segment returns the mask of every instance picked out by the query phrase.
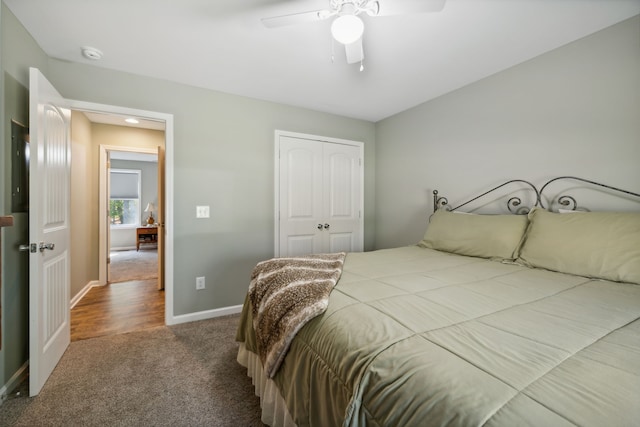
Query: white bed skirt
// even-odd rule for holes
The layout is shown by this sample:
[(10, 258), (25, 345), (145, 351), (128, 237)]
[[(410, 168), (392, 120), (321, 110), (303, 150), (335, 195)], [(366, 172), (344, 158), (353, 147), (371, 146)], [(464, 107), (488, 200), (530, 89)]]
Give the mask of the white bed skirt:
[(281, 395), (274, 381), (268, 378), (265, 374), (261, 363), (259, 357), (252, 352), (247, 350), (244, 343), (240, 343), (237, 358), (238, 363), (247, 368), (247, 375), (250, 377), (255, 388), (255, 394), (260, 397), (260, 405), (262, 409), (262, 413), (261, 418), (262, 422), (272, 427), (297, 427), (289, 413), (284, 400)]

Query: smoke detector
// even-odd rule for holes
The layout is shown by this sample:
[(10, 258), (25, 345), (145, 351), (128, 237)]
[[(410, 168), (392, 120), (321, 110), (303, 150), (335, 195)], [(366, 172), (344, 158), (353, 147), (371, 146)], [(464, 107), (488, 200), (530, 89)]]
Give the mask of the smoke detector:
[(88, 59), (93, 60), (99, 60), (102, 58), (103, 54), (101, 51), (95, 48), (91, 47), (82, 47), (81, 51), (83, 56)]

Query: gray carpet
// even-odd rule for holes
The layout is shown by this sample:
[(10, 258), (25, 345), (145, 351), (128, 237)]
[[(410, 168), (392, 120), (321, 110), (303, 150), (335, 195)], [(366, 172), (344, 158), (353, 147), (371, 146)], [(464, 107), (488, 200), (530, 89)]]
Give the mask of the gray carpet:
[[(252, 426), (261, 426), (259, 402), (245, 369), (236, 362), (237, 345), (234, 340), (239, 314), (214, 319), (74, 342), (70, 346), (39, 395), (35, 398), (19, 397), (14, 393), (0, 407), (0, 425), (5, 426)], [(20, 389), (22, 396), (28, 395), (28, 387), (23, 384)]]
[(110, 261), (108, 275), (108, 279), (110, 283), (115, 283), (127, 281), (154, 279), (158, 277), (158, 257), (156, 248), (149, 249), (142, 246), (139, 251), (134, 250), (120, 251), (114, 251), (110, 253)]

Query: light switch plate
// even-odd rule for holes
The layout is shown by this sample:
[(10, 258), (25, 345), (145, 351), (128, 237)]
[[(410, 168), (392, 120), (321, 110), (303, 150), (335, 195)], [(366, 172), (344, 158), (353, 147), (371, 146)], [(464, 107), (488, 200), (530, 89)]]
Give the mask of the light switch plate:
[(210, 216), (210, 207), (208, 206), (196, 206), (196, 218), (209, 218)]

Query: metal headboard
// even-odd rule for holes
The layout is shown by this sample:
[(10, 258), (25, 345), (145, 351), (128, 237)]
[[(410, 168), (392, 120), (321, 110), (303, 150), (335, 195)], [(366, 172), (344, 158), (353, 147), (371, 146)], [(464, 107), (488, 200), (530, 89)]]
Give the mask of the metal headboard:
[[(571, 180), (589, 184), (599, 188), (603, 188), (614, 192), (621, 195), (628, 195), (640, 198), (640, 194), (627, 190), (600, 183), (594, 181), (572, 176), (559, 176), (548, 181), (538, 190), (536, 186), (530, 182), (525, 180), (517, 179), (507, 181), (455, 207), (450, 206), (447, 198), (439, 195), (438, 189), (433, 191), (433, 202), (434, 212), (439, 209), (444, 209), (450, 211), (455, 211), (471, 203), (488, 195), (493, 192), (510, 184), (517, 183), (521, 183), (529, 186), (534, 193), (535, 197), (535, 203), (530, 207), (522, 206), (522, 198), (514, 196), (509, 198), (507, 202), (508, 211), (514, 214), (527, 214), (532, 208), (537, 206), (549, 210), (551, 206), (544, 206), (544, 191), (551, 183), (562, 180)], [(570, 210), (576, 210), (578, 206), (576, 199), (572, 196), (568, 195), (557, 196), (557, 203)]]
[[(440, 208), (443, 208), (450, 211), (455, 211), (501, 188), (513, 183), (524, 183), (532, 188), (536, 196), (536, 202), (534, 206), (537, 206), (540, 202), (540, 193), (533, 184), (524, 180), (516, 179), (508, 181), (493, 188), (453, 208), (448, 206), (448, 201), (446, 197), (439, 197), (437, 189), (433, 191), (434, 199), (434, 211)], [(521, 206), (522, 202), (521, 198), (513, 196), (507, 201), (507, 207), (509, 211), (515, 214), (524, 214), (528, 213), (529, 209), (525, 207), (526, 213)]]
[[(545, 198), (543, 197), (545, 188), (552, 183), (561, 180), (572, 180), (590, 184), (591, 185), (613, 191), (619, 194), (624, 194), (634, 196), (640, 198), (640, 194), (627, 190), (581, 178), (572, 176), (563, 176), (554, 178), (546, 182), (541, 188), (539, 192), (539, 203), (541, 208), (549, 209), (550, 206), (545, 207), (544, 202)], [(557, 197), (557, 202), (569, 210), (576, 210), (578, 206), (576, 199), (569, 195), (564, 195)]]

